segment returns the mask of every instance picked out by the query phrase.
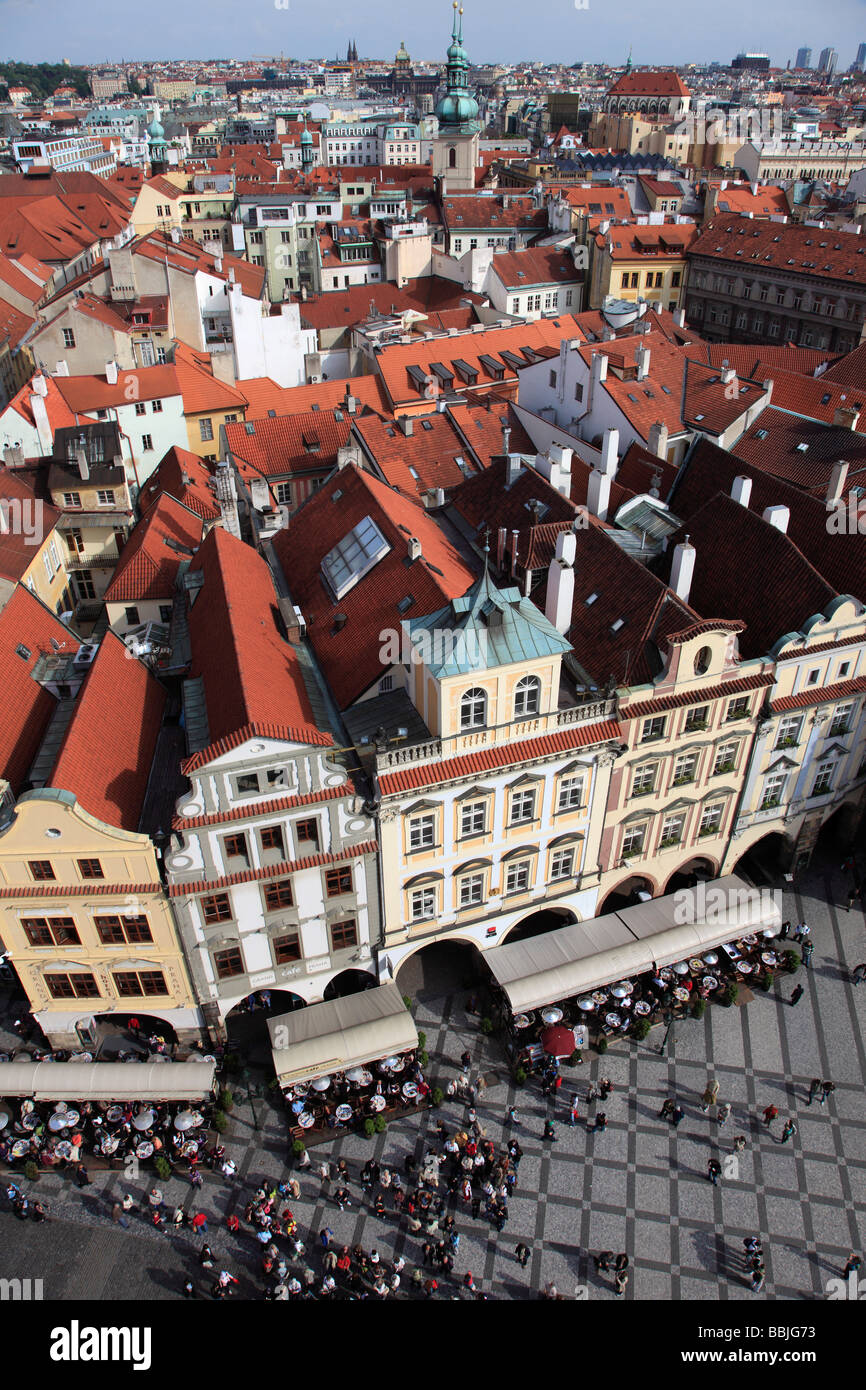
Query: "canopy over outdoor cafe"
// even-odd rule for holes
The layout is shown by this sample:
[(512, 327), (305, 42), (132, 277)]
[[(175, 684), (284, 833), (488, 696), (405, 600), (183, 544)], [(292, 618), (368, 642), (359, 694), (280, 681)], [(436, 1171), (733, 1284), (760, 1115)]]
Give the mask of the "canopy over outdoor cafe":
[(217, 1064), (202, 1060), (194, 1062), (132, 1063), (13, 1062), (0, 1063), (0, 1097), (26, 1097), (36, 1101), (149, 1101), (203, 1101), (212, 1097)]
[(427, 1088), (414, 1057), (419, 1041), (415, 1025), (396, 984), (391, 982), (329, 1002), (317, 1004), (268, 1020), (275, 1073), (293, 1115), (291, 1132), (302, 1131), (307, 1141), (317, 1136), (310, 1131), (324, 1132), (387, 1111), (416, 1106)]
[(674, 1016), (696, 998), (710, 999), (731, 980), (743, 985), (759, 981), (782, 963), (771, 943), (781, 929), (781, 916), (773, 894), (760, 891), (733, 874), (583, 922), (489, 950), (485, 955), (517, 1045), (543, 1050), (545, 1040), (534, 1011), (548, 1029), (581, 1021), (600, 1037), (631, 1032), (641, 1018), (655, 1023), (669, 1008)]

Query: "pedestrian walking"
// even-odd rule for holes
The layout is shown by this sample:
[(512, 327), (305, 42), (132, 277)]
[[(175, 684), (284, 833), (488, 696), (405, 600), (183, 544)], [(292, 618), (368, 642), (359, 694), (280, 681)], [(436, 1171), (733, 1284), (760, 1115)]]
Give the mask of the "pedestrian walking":
[(471, 1068), (471, 1053), (466, 1049), (462, 1054), (460, 1060), (461, 1065), (464, 1076), (468, 1076)]
[(738, 1153), (742, 1152), (745, 1150), (747, 1143), (746, 1136), (742, 1135), (734, 1137), (733, 1146), (733, 1152)]
[(866, 961), (855, 966), (851, 973), (852, 983), (856, 985), (863, 981), (866, 976)]
[(765, 1281), (765, 1276), (763, 1270), (754, 1270), (750, 1276), (750, 1288), (753, 1293), (759, 1293), (763, 1289)]
[(858, 898), (860, 893), (860, 889), (859, 885), (855, 883), (850, 889), (847, 896), (847, 900), (846, 911), (850, 912)]
[(731, 1103), (725, 1103), (719, 1107), (717, 1113), (717, 1121), (720, 1126), (726, 1122), (730, 1116), (732, 1108)]
[(556, 1142), (556, 1137), (554, 1125), (551, 1120), (546, 1120), (544, 1125), (543, 1138), (545, 1140)]
[(570, 1125), (574, 1126), (579, 1119), (579, 1099), (577, 1094), (573, 1094), (571, 1102), (570, 1115)]
[(658, 1116), (659, 1119), (667, 1119), (670, 1123), (675, 1107), (675, 1099), (669, 1098), (664, 1101)]
[(463, 1280), (463, 1286), (470, 1291), (475, 1291), (476, 1285), (471, 1271), (467, 1271)]
[(184, 1297), (188, 1299), (195, 1297), (195, 1288), (192, 1280), (188, 1278), (184, 1281), (183, 1290)]
[(593, 1126), (591, 1128), (591, 1132), (602, 1132), (606, 1129), (607, 1121), (606, 1112), (599, 1112), (596, 1116)]
[(828, 1098), (836, 1089), (835, 1085), (832, 1081), (826, 1080), (821, 1083), (821, 1091), (820, 1102), (822, 1106), (825, 1104)]
[(859, 1271), (862, 1265), (862, 1260), (861, 1256), (852, 1251), (849, 1254), (846, 1264), (842, 1273), (842, 1277), (847, 1278), (851, 1273)]
[(802, 922), (797, 925), (794, 935), (794, 939), (798, 942), (803, 942), (810, 933), (811, 929), (805, 922)]
[(718, 1181), (722, 1171), (720, 1163), (714, 1159), (708, 1161), (707, 1170), (707, 1176), (714, 1186), (718, 1186)]
[(609, 1272), (614, 1255), (612, 1251), (602, 1251), (597, 1255), (593, 1256), (596, 1272)]
[(333, 1233), (330, 1228), (325, 1227), (320, 1232), (320, 1242), (323, 1248), (327, 1249), (333, 1238)]
[(763, 1122), (768, 1128), (778, 1116), (779, 1112), (777, 1107), (771, 1104), (767, 1106), (763, 1112)]
[(602, 1078), (599, 1082), (599, 1099), (606, 1100), (610, 1095), (613, 1089), (613, 1084), (608, 1078)]
[(791, 925), (790, 920), (787, 920), (782, 923), (780, 931), (780, 939), (787, 939), (789, 936)]
[(205, 1213), (201, 1212), (196, 1212), (190, 1220), (190, 1225), (193, 1231), (197, 1235), (207, 1233), (207, 1217)]
[(527, 1246), (521, 1242), (515, 1247), (515, 1257), (521, 1268), (525, 1268), (530, 1258), (530, 1252)]
[(587, 1092), (586, 1101), (587, 1105), (590, 1105), (600, 1098), (600, 1094), (596, 1087), (594, 1082), (592, 1082), (589, 1087)]
[(629, 1280), (629, 1273), (625, 1270), (621, 1270), (616, 1272), (614, 1280), (616, 1297), (621, 1297), (625, 1295)]
[(671, 1124), (676, 1129), (683, 1120), (685, 1112), (678, 1104), (674, 1109), (671, 1115)]
[(802, 948), (802, 962), (805, 969), (810, 969), (814, 945), (811, 941), (804, 941)]
[(718, 1094), (720, 1087), (720, 1083), (715, 1080), (709, 1080), (707, 1086), (703, 1094), (701, 1102), (701, 1107), (702, 1113), (707, 1113), (711, 1106), (716, 1103)]
[(810, 1107), (815, 1098), (821, 1094), (822, 1083), (820, 1078), (816, 1078), (811, 1081), (807, 1098), (805, 1104)]
[(789, 1002), (791, 1006), (796, 1006), (804, 994), (804, 990), (803, 986), (798, 984), (793, 991)]
[(797, 1129), (796, 1123), (793, 1120), (789, 1119), (785, 1124), (782, 1131), (780, 1142), (784, 1144), (796, 1133)]

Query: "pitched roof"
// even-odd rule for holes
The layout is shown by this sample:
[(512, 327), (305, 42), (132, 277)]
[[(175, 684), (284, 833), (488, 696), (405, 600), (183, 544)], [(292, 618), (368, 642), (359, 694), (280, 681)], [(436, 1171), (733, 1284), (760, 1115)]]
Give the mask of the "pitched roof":
[(726, 188), (718, 190), (715, 206), (720, 213), (728, 212), (740, 214), (751, 213), (757, 216), (790, 216), (790, 208), (784, 191), (781, 187), (772, 185), (760, 185), (755, 193), (749, 184), (733, 184), (729, 182)]
[[(578, 350), (589, 368), (596, 351), (608, 356), (609, 364), (606, 380), (601, 384), (642, 438), (647, 440), (650, 429), (656, 422), (664, 424), (672, 435), (682, 432), (684, 426), (681, 410), (683, 399), (683, 382), (686, 360), (680, 348), (672, 344), (660, 333), (651, 332), (600, 344), (582, 345)], [(650, 350), (649, 370), (644, 380), (636, 380), (631, 373), (638, 348)], [(630, 373), (624, 380), (616, 374), (617, 370)]]
[(493, 257), (491, 270), (507, 289), (520, 290), (538, 285), (583, 282), (585, 271), (576, 269), (573, 257), (568, 253), (553, 247), (537, 247), (513, 252), (501, 252)]
[(866, 382), (866, 343), (862, 343), (844, 356), (831, 363), (823, 376), (839, 384), (863, 389)]
[(175, 242), (169, 234), (153, 231), (132, 241), (128, 246), (131, 253), (169, 266), (173, 269), (189, 275), (202, 273), (228, 282), (233, 271), (235, 283), (240, 285), (245, 295), (257, 299), (262, 297), (265, 281), (265, 269), (254, 265), (246, 259), (226, 254), (220, 255), (221, 269), (217, 269), (214, 256), (206, 252), (194, 240), (183, 238)]
[(332, 735), (317, 728), (295, 648), (282, 636), (278, 624), (279, 606), (271, 572), (266, 560), (252, 547), (217, 527), (208, 534), (189, 570), (205, 577), (189, 612), (188, 623), (192, 653), (191, 676), (203, 679), (209, 740), (208, 748), (194, 752), (184, 765), (186, 772), (255, 735), (319, 746), (332, 745)]
[(202, 518), (194, 514), (168, 493), (161, 493), (129, 535), (109, 586), (104, 595), (106, 603), (136, 603), (145, 601), (172, 600), (181, 564), (191, 561), (191, 552), (200, 545), (202, 537)]
[(673, 547), (687, 535), (696, 552), (689, 603), (704, 615), (720, 614), (728, 618), (741, 618), (746, 626), (739, 639), (739, 650), (744, 657), (765, 657), (784, 634), (800, 631), (806, 619), (825, 610), (837, 594), (799, 550), (791, 538), (750, 509), (746, 509), (724, 493), (718, 493), (688, 519), (670, 541), (667, 555), (673, 557)]
[[(389, 485), (414, 500), (420, 500), (429, 492), (438, 488), (450, 491), (462, 483), (466, 474), (477, 471), (449, 415), (440, 411), (411, 419), (412, 434), (407, 438), (400, 424), (372, 413), (354, 420), (353, 430)], [(458, 457), (463, 461), (463, 469), (457, 462)]]
[(107, 631), (87, 674), (49, 781), (50, 786), (72, 793), (84, 809), (101, 821), (134, 833), (138, 828), (167, 697), (161, 685), (113, 632)]
[(0, 252), (0, 297), (2, 297), (3, 286), (27, 299), (34, 305), (40, 300), (53, 273), (50, 267), (27, 256), (12, 258)]
[(57, 700), (31, 676), (41, 653), (51, 651), (52, 639), (69, 654), (78, 651), (79, 639), (25, 586), (18, 583), (0, 613), (0, 699), (3, 709), (3, 718), (0, 722), (0, 774), (7, 779), (16, 795), (21, 791), (51, 719), (57, 707)]
[(771, 369), (770, 374), (777, 370), (812, 377), (819, 366), (829, 362), (839, 365), (848, 359), (834, 359), (834, 355), (824, 351), (796, 346), (789, 344), (778, 346), (768, 344), (744, 345), (733, 343), (709, 343), (695, 337), (688, 357), (703, 361), (715, 367), (721, 367), (725, 359), (742, 377), (762, 380), (760, 373), (765, 367)]
[(174, 369), (182, 397), (184, 414), (188, 415), (209, 412), (246, 410), (246, 397), (235, 388), (214, 375), (210, 370), (204, 370), (200, 364), (200, 355), (193, 356), (191, 351), (183, 352), (184, 345), (179, 343), (176, 348)]
[[(845, 428), (790, 414), (771, 405), (765, 409), (751, 427), (731, 449), (734, 454), (753, 463), (762, 470), (819, 496), (825, 496), (835, 462), (844, 459), (850, 464), (846, 488), (866, 485), (866, 435)], [(851, 392), (846, 406), (866, 402), (866, 391)]]
[[(31, 428), (36, 426), (30, 399), (34, 393), (33, 386), (37, 379), (44, 381), (46, 388), (44, 400), (50, 426), (53, 434), (57, 429), (76, 425), (75, 416), (57, 387), (57, 379), (37, 374), (20, 389), (0, 414), (0, 419), (11, 411), (17, 413)], [(7, 431), (10, 435), (14, 434), (14, 422), (10, 417), (7, 421)]]
[(612, 223), (607, 232), (596, 233), (596, 244), (599, 250), (605, 250), (615, 262), (643, 257), (660, 263), (670, 259), (681, 259), (696, 240), (699, 231), (694, 223), (653, 225)]
[[(36, 497), (34, 490), (14, 472), (0, 467), (0, 500), (4, 507), (7, 529), (0, 531), (0, 576), (8, 580), (18, 581), (31, 565), (59, 519), (60, 512), (48, 503)], [(17, 524), (16, 512), (21, 515), (22, 525)]]
[(534, 524), (535, 513), (530, 505), (536, 501), (540, 502), (539, 517), (545, 523), (560, 521), (570, 523), (575, 515), (575, 503), (562, 496), (534, 467), (524, 466), (512, 486), (507, 488), (507, 462), (500, 452), (483, 472), (464, 482), (453, 498), (452, 507), (475, 531), (489, 525), (493, 538), (499, 528), (505, 527), (510, 534), (513, 530), (522, 530)]
[(110, 383), (104, 374), (86, 374), (53, 377), (52, 381), (70, 410), (77, 414), (127, 405), (132, 401), (170, 398), (180, 395), (178, 375), (174, 366), (168, 364), (146, 367), (137, 367), (135, 371), (119, 370), (116, 383)]
[(217, 519), (220, 515), (220, 509), (215, 497), (215, 485), (213, 471), (202, 458), (188, 450), (173, 445), (163, 457), (155, 470), (142, 487), (138, 499), (139, 508), (145, 512), (160, 495), (167, 493), (205, 521)]
[(671, 69), (653, 70), (634, 69), (623, 73), (608, 90), (607, 96), (689, 96), (689, 90), (684, 84), (676, 71)]
[(795, 276), (802, 273), (811, 278), (859, 282), (866, 278), (866, 247), (861, 236), (837, 230), (796, 224), (784, 224), (730, 214), (718, 214), (708, 221), (690, 248), (690, 258), (704, 257), (735, 264), (743, 271), (773, 268)]
[(339, 407), (349, 393), (358, 404), (379, 411), (388, 411), (387, 397), (378, 374), (363, 376), (325, 380), (316, 384), (293, 387), (281, 387), (269, 377), (242, 379), (236, 382), (236, 389), (242, 392), (249, 405), (249, 419), (263, 418), (271, 409), (282, 415), (293, 415), (319, 409), (323, 411)]
[(336, 462), (338, 450), (348, 443), (353, 417), (337, 409), (245, 421), (225, 426), (227, 445), (232, 455), (255, 467), (264, 477), (273, 478), (313, 471), (329, 471)]
[(498, 228), (546, 229), (548, 224), (547, 209), (537, 207), (533, 195), (529, 194), (498, 193), (492, 196), (482, 194), (470, 195), (445, 195), (441, 201), (443, 222), (453, 235), (483, 227), (494, 231)]
[[(424, 509), (351, 463), (334, 475), (295, 513), (288, 528), (279, 532), (272, 542), (294, 600), (304, 613), (308, 634), (324, 673), (341, 708), (347, 708), (387, 670), (379, 656), (383, 629), (398, 630), (404, 613), (398, 605), (405, 597), (413, 600), (407, 611), (416, 616), (434, 611), (452, 598), (465, 593), (475, 576), (441, 528)], [(335, 601), (326, 587), (321, 568), (322, 560), (367, 516), (376, 524), (390, 550), (351, 588)], [(413, 537), (421, 542), (422, 558), (408, 563), (408, 540)], [(345, 616), (345, 622), (334, 623), (337, 612)]]
[(292, 296), (298, 304), (302, 321), (316, 330), (353, 325), (369, 317), (374, 306), (377, 313), (384, 315), (412, 310), (428, 313), (460, 307), (464, 302), (484, 303), (483, 296), (464, 289), (453, 282), (433, 275), (409, 280), (402, 287), (390, 282), (370, 283), (308, 297)]

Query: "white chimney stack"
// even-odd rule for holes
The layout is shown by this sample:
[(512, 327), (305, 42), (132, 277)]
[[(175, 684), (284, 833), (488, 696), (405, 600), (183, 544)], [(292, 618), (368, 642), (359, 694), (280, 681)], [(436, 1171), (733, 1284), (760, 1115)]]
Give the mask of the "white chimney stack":
[(826, 504), (828, 508), (835, 506), (841, 498), (846, 484), (849, 467), (848, 461), (838, 461), (833, 467), (831, 474), (826, 496)]
[(499, 527), (497, 534), (497, 542), (496, 559), (497, 569), (501, 572), (504, 567), (504, 562), (507, 538), (507, 529), (504, 527)]
[(670, 586), (683, 602), (688, 602), (695, 567), (696, 553), (695, 547), (690, 544), (688, 536), (674, 548)]
[(115, 361), (111, 361), (105, 364), (105, 372), (106, 380), (109, 385), (116, 385), (118, 380), (118, 366)]
[(560, 533), (557, 538), (555, 554), (549, 568), (546, 594), (545, 615), (549, 622), (564, 636), (571, 627), (575, 579), (574, 572), (574, 564), (576, 556), (576, 537), (572, 531)]
[(676, 324), (681, 327), (685, 327), (685, 310), (681, 308), (674, 311), (673, 317)]
[(788, 507), (783, 505), (774, 505), (766, 508), (763, 513), (763, 519), (783, 533), (786, 533), (790, 517), (790, 512)]
[(669, 433), (666, 425), (661, 422), (655, 422), (650, 428), (647, 438), (648, 451), (661, 459), (666, 459)]
[(511, 488), (520, 476), (522, 471), (522, 460), (520, 454), (508, 454), (507, 459), (506, 482), (506, 488)]
[(604, 431), (601, 450), (601, 457), (597, 466), (598, 470), (610, 479), (613, 479), (617, 471), (618, 463), (618, 430), (614, 428), (609, 428)]
[(421, 543), (416, 537), (410, 537), (408, 541), (407, 551), (410, 562), (416, 561), (420, 559), (422, 554), (422, 548)]
[(752, 489), (752, 478), (745, 476), (738, 476), (733, 481), (731, 487), (731, 496), (733, 500), (737, 502), (745, 508), (749, 507)]
[(649, 349), (642, 345), (637, 350), (637, 381), (645, 380), (649, 373), (651, 354)]
[(612, 480), (610, 475), (605, 473), (598, 469), (593, 469), (589, 476), (587, 490), (587, 505), (590, 512), (604, 522), (607, 518)]
[(43, 456), (51, 455), (53, 448), (53, 434), (47, 411), (45, 396), (48, 390), (41, 391), (37, 390), (37, 381), (45, 386), (44, 378), (34, 378), (34, 391), (29, 398), (29, 402), (36, 428), (41, 452)]

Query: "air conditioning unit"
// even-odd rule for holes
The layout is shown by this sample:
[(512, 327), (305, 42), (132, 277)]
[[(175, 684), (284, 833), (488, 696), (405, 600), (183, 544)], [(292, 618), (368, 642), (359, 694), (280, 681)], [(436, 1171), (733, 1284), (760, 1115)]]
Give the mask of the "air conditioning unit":
[(86, 666), (92, 663), (99, 649), (98, 644), (88, 643), (83, 643), (79, 649), (75, 656), (75, 666)]

